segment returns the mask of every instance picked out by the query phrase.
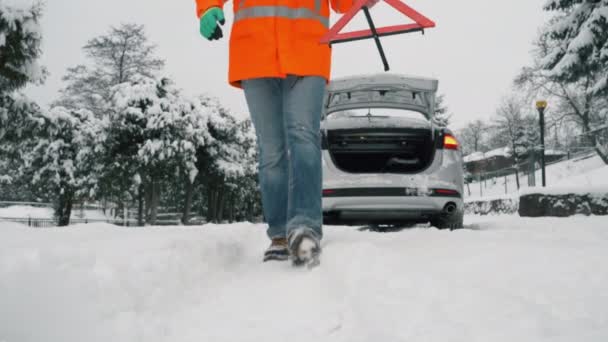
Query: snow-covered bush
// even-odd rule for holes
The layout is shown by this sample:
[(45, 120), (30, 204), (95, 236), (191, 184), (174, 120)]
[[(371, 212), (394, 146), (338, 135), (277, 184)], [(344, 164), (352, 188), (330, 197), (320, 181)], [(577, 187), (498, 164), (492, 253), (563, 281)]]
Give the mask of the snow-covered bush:
[(181, 96), (168, 78), (158, 81), (148, 78), (143, 78), (137, 82), (123, 84), (117, 87), (115, 98), (115, 111), (112, 115), (111, 120), (127, 127), (130, 122), (141, 123), (139, 135), (144, 139), (138, 149), (136, 159), (145, 168), (159, 169), (168, 162), (175, 162), (186, 169), (192, 181), (198, 172), (195, 166), (197, 147), (206, 145), (213, 140), (207, 130), (208, 115), (205, 108)]
[(202, 95), (199, 99), (200, 104), (210, 110), (208, 130), (214, 138), (211, 144), (200, 150), (197, 166), (202, 175), (199, 180), (206, 192), (206, 197), (201, 205), (207, 207), (207, 218), (212, 221), (220, 222), (225, 218), (233, 219), (237, 217), (253, 220), (251, 216), (257, 209), (259, 198), (257, 180), (257, 153), (255, 136), (250, 120), (239, 122), (214, 98)]
[(154, 222), (160, 199), (160, 184), (182, 173), (186, 174), (188, 181), (192, 183), (198, 172), (196, 165), (198, 149), (214, 140), (208, 131), (208, 110), (195, 101), (186, 98), (179, 93), (170, 80), (166, 79), (157, 80), (146, 77), (140, 77), (135, 81), (116, 85), (106, 144), (108, 148), (106, 167), (106, 185), (117, 187), (116, 192), (137, 194), (140, 202), (140, 216), (142, 215), (144, 199), (149, 220)]
[(99, 162), (99, 157), (103, 152), (104, 144), (103, 123), (87, 110), (72, 111), (62, 107), (56, 107), (47, 112), (41, 111), (31, 119), (35, 122), (33, 129), (35, 136), (31, 149), (25, 151), (23, 158), (25, 171), (32, 183), (38, 187), (38, 191), (47, 193), (54, 198), (55, 214), (61, 226), (69, 224), (71, 209), (74, 201), (80, 198), (93, 198), (98, 188), (98, 176), (101, 169)]

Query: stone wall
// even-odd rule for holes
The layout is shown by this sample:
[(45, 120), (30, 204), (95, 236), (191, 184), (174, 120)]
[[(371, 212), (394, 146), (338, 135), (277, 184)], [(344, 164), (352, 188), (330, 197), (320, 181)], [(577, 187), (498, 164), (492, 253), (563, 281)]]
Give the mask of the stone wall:
[(526, 194), (521, 196), (518, 211), (520, 216), (525, 217), (539, 217), (546, 216), (565, 217), (579, 214), (586, 215), (608, 215), (608, 193), (602, 194)]
[(501, 198), (503, 199), (482, 200), (465, 202), (465, 213), (468, 214), (482, 215), (495, 214), (513, 214), (518, 212), (518, 206), (519, 198)]
[(523, 194), (519, 197), (509, 198), (502, 198), (483, 200), (474, 200), (465, 202), (465, 213), (471, 215), (510, 214), (518, 213), (523, 217), (541, 217), (545, 216), (564, 217), (575, 215), (608, 215), (608, 193), (580, 194), (568, 193), (570, 194)]

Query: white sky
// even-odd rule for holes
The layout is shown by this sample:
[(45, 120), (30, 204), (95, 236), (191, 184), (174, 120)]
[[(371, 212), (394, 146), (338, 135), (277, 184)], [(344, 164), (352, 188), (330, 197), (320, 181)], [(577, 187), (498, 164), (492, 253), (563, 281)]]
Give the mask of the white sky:
[[(541, 0), (513, 0), (509, 1), (487, 0), (408, 0), (408, 4), (437, 22), (437, 27), (426, 31), (424, 37), (418, 33), (381, 38), (393, 72), (439, 78), (440, 92), (446, 94), (447, 105), (454, 114), (452, 127), (457, 128), (470, 120), (492, 116), (501, 97), (511, 90), (512, 80), (522, 66), (530, 63), (529, 51), (538, 29), (546, 19)], [(57, 97), (66, 68), (85, 62), (81, 49), (88, 39), (107, 32), (109, 27), (126, 21), (144, 24), (151, 41), (158, 45), (158, 55), (166, 60), (166, 73), (188, 94), (209, 93), (216, 96), (240, 118), (248, 117), (248, 112), (242, 91), (231, 87), (227, 83), (228, 40), (209, 42), (199, 36), (193, 0), (115, 0), (93, 1), (71, 0), (47, 0), (42, 23), (44, 38), (42, 63), (52, 72), (44, 86), (27, 88), (27, 93), (41, 104), (46, 105)], [(333, 77), (363, 73), (383, 72), (382, 65), (373, 41), (365, 41), (335, 45), (333, 59)], [(381, 3), (371, 11), (377, 26), (398, 23), (401, 16), (385, 4)], [(232, 22), (232, 2), (226, 5), (228, 23)], [(363, 28), (364, 21), (361, 14), (358, 22), (347, 28)], [(332, 22), (339, 17), (334, 14)]]

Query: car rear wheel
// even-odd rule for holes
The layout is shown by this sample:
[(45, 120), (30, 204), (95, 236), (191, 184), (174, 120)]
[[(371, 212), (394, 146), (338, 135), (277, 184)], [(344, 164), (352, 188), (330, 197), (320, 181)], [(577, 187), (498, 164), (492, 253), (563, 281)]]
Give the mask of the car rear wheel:
[(457, 212), (451, 215), (439, 215), (430, 220), (431, 225), (439, 229), (451, 229), (449, 230), (459, 229), (463, 228), (463, 216), (464, 216), (463, 212)]

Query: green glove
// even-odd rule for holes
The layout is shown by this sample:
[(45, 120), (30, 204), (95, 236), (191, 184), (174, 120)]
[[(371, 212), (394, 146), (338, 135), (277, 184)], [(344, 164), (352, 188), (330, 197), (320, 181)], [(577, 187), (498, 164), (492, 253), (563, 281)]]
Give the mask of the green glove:
[(201, 16), (200, 21), (200, 32), (202, 36), (209, 40), (217, 40), (223, 37), (222, 31), (219, 25), (217, 23), (219, 22), (222, 26), (225, 23), (224, 14), (222, 9), (218, 7), (211, 7)]

